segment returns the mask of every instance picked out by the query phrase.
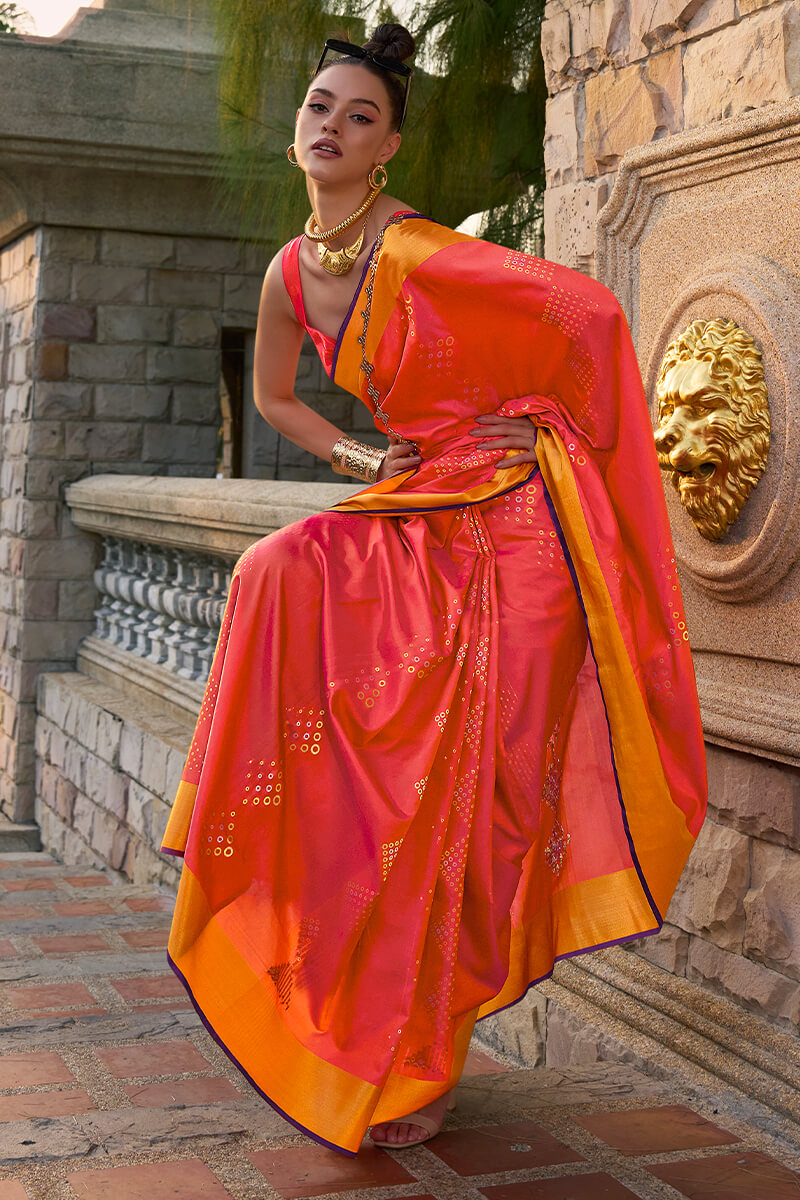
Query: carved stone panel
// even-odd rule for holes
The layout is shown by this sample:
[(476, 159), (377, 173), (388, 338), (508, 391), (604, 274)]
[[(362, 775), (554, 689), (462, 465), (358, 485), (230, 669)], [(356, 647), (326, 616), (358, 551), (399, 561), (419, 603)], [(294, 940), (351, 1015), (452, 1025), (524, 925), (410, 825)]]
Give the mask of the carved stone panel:
[(800, 503), (800, 241), (797, 200), (800, 191), (800, 101), (794, 99), (666, 138), (628, 152), (622, 159), (613, 191), (598, 219), (597, 274), (623, 304), (634, 339), (655, 428), (658, 416), (656, 387), (667, 346), (693, 322), (716, 320), (740, 326), (759, 350), (770, 413), (770, 442), (766, 466), (737, 518), (717, 541), (702, 536), (681, 504), (679, 495), (665, 474), (665, 489), (680, 570), (707, 738), (789, 763), (800, 763)]

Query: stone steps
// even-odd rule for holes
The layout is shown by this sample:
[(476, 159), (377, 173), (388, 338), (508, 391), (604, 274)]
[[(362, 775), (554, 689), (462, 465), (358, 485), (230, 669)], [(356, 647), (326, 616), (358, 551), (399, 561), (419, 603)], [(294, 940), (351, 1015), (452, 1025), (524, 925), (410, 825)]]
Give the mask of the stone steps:
[(797, 1089), (798, 1046), (794, 1038), (759, 1018), (718, 997), (711, 997), (700, 987), (670, 974), (617, 947), (561, 963), (552, 979), (539, 984), (538, 991), (596, 1033), (600, 1057), (618, 1057), (656, 1073), (681, 1072), (700, 1086), (727, 1092), (734, 1104), (756, 1106), (764, 1123), (781, 1128), (800, 1145), (800, 1093)]
[(0, 816), (0, 853), (27, 851), (39, 851), (41, 847), (40, 829), (35, 821), (16, 823), (5, 817)]

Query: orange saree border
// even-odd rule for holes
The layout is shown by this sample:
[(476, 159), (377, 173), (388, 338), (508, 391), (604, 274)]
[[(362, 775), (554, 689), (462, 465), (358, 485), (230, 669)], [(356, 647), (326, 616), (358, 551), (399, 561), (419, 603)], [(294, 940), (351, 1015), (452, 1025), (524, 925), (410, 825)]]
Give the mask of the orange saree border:
[[(437, 231), (437, 244), (432, 246), (427, 217), (422, 223), (412, 218), (424, 214), (412, 214), (410, 218), (388, 228), (387, 232), (393, 239), (392, 253), (380, 257), (376, 270), (364, 351), (366, 358), (371, 362), (382, 338), (405, 278), (434, 255), (456, 243), (477, 239), (442, 226)], [(530, 463), (521, 463), (513, 467), (496, 469), (491, 479), (463, 492), (443, 493), (414, 492), (412, 497), (401, 486), (415, 473), (413, 468), (380, 481), (332, 506), (329, 511), (348, 512), (371, 512), (375, 514), (422, 512), (472, 504), (493, 498), (526, 482), (533, 474)], [(336, 383), (355, 394), (366, 395), (366, 377), (361, 370), (362, 352), (357, 325), (351, 315), (343, 333), (334, 373)], [(358, 308), (370, 272), (368, 264), (353, 303), (353, 312)], [(503, 455), (507, 460), (519, 452), (510, 448)]]
[(652, 900), (654, 914), (660, 923), (695, 840), (682, 813), (672, 800), (645, 702), (629, 658), (607, 586), (587, 526), (567, 448), (558, 433), (550, 427), (538, 426), (536, 450), (543, 481), (565, 538), (580, 597), (583, 604), (609, 726), (613, 756), (632, 856), (638, 865), (642, 886)]
[(176, 855), (183, 855), (186, 849), (191, 821), (194, 809), (198, 785), (181, 780), (169, 815), (160, 850), (164, 853)]
[[(263, 982), (227, 936), (217, 916), (211, 912), (200, 883), (185, 861), (180, 878), (178, 912), (191, 916), (173, 924), (167, 948), (168, 964), (181, 980), (208, 1031), (263, 1098), (287, 1120), (312, 1138), (344, 1153), (355, 1155), (362, 1143), (365, 1126), (400, 1117), (425, 1105), (455, 1086), (461, 1076), (478, 1010), (462, 1015), (454, 1028), (454, 1054), (450, 1078), (446, 1081), (426, 1081), (392, 1073), (382, 1088), (324, 1061), (298, 1042), (283, 1022)], [(202, 980), (202, 988), (188, 984), (189, 977)], [(201, 969), (210, 961), (216, 965), (214, 973)], [(224, 987), (215, 988), (215, 980), (224, 981)], [(194, 972), (195, 959), (202, 968)]]
[[(426, 225), (433, 219), (417, 213), (406, 215), (406, 219), (389, 226), (384, 236), (391, 236), (395, 243), (391, 255), (380, 255), (374, 279), (380, 276), (381, 284), (373, 287), (369, 324), (363, 353), (371, 361), (384, 333), (402, 283), (408, 274), (441, 249), (461, 241), (475, 241), (470, 235), (459, 233), (444, 226), (437, 228), (438, 244), (432, 248)], [(365, 381), (361, 373), (362, 347), (358, 340), (359, 333), (353, 317), (370, 276), (371, 255), (353, 300), (349, 318), (344, 329), (332, 377), (338, 385), (356, 394), (365, 394)]]
[[(184, 863), (179, 887), (184, 893), (180, 912), (192, 914), (192, 923), (172, 927), (167, 953), (170, 967), (181, 978), (207, 1030), (264, 1099), (286, 1119), (314, 1139), (348, 1154), (355, 1154), (362, 1143), (364, 1126), (398, 1118), (429, 1103), (457, 1084), (462, 1074), (475, 1021), (517, 1002), (530, 987), (550, 974), (553, 952), (551, 930), (558, 929), (557, 958), (613, 942), (623, 914), (628, 931), (634, 924), (641, 934), (653, 932), (651, 914), (633, 868), (575, 884), (556, 893), (550, 906), (542, 910), (533, 929), (514, 928), (510, 960), (516, 967), (500, 992), (484, 1005), (461, 1016), (455, 1026), (453, 1063), (449, 1081), (429, 1082), (392, 1072), (383, 1089), (320, 1059), (295, 1039), (268, 998), (262, 979), (248, 965), (209, 908), (198, 880)], [(215, 962), (216, 972), (196, 972), (203, 989), (188, 985), (196, 956), (201, 963)], [(609, 895), (608, 881), (613, 878), (614, 905), (601, 902)], [(224, 981), (224, 989), (215, 989), (214, 976)]]
[[(555, 961), (581, 953), (586, 953), (632, 938), (658, 932), (660, 925), (655, 925), (652, 911), (644, 896), (635, 868), (631, 867), (612, 874), (574, 883), (555, 892), (549, 904), (538, 912), (535, 922), (526, 928), (516, 923), (512, 927), (509, 961), (512, 968), (500, 992), (480, 1006), (477, 1019), (481, 1020), (520, 1001), (528, 989), (551, 975)], [(624, 921), (626, 933), (620, 937), (619, 930)], [(558, 933), (554, 945), (553, 930)]]

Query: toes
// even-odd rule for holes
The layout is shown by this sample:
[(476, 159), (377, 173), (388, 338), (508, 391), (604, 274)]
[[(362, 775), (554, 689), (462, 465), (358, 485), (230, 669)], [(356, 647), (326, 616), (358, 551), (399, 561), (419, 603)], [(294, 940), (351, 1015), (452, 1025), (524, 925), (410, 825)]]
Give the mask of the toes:
[(403, 1122), (387, 1122), (371, 1127), (371, 1137), (379, 1141), (385, 1141), (397, 1144), (403, 1144), (411, 1141), (424, 1140), (428, 1132), (419, 1125)]

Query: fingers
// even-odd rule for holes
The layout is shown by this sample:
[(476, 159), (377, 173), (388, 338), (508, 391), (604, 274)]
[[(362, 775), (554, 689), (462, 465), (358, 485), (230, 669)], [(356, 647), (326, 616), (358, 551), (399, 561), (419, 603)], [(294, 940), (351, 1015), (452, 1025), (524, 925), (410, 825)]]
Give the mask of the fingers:
[(535, 443), (530, 437), (514, 436), (506, 436), (487, 439), (483, 441), (478, 442), (478, 445), (489, 450), (509, 448), (516, 448), (527, 451), (532, 450)]
[(504, 470), (511, 466), (515, 466), (520, 463), (527, 462), (537, 463), (535, 451), (521, 454), (508, 458), (500, 460), (494, 465), (496, 469)]
[(497, 414), (480, 414), (475, 417), (476, 424), (485, 429), (489, 426), (494, 425), (500, 427), (517, 426), (522, 427), (523, 425), (530, 426), (531, 422), (527, 416), (513, 417), (509, 417)]

